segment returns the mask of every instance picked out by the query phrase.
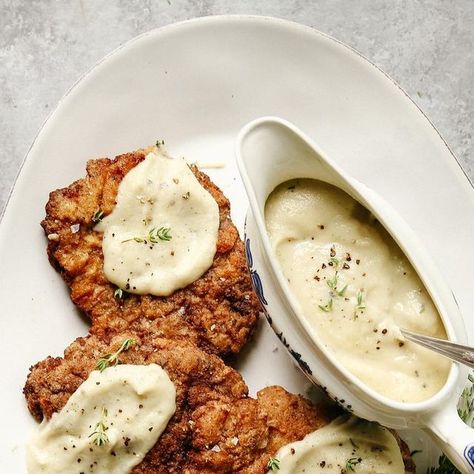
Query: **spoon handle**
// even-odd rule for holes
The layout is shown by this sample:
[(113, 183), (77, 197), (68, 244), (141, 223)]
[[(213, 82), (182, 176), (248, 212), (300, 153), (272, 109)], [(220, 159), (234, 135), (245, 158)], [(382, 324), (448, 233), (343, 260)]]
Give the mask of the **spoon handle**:
[(462, 345), (441, 339), (423, 335), (413, 333), (401, 328), (401, 332), (406, 339), (432, 350), (444, 356), (461, 363), (471, 368), (474, 368), (474, 348), (472, 347)]

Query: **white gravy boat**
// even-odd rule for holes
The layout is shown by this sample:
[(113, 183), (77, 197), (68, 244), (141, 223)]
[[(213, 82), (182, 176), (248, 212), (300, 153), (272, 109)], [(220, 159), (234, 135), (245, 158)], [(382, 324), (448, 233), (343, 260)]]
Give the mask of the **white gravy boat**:
[(456, 405), (466, 380), (467, 371), (454, 362), (442, 389), (429, 399), (415, 404), (394, 401), (381, 395), (363, 383), (340, 364), (312, 335), (308, 322), (301, 314), (298, 303), (292, 294), (273, 251), (265, 226), (264, 207), (269, 194), (281, 183), (296, 178), (312, 178), (327, 182), (340, 188), (373, 213), (399, 245), (419, 275), (436, 306), (443, 321), (449, 340), (464, 343), (466, 338), (463, 320), (453, 295), (413, 232), (395, 211), (377, 194), (347, 174), (330, 160), (314, 143), (293, 125), (279, 118), (265, 117), (251, 122), (240, 131), (237, 143), (237, 162), (249, 200), (250, 206), (246, 221), (245, 234), (246, 255), (253, 283), (269, 323), (305, 375), (342, 406), (358, 416), (395, 429), (420, 428), (428, 432), (461, 472), (474, 472), (474, 430), (465, 425), (457, 414)]

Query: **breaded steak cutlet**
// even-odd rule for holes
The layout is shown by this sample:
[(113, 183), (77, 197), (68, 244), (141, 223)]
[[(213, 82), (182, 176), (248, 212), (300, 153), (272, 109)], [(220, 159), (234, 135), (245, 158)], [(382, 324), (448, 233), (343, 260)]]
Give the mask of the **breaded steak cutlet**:
[[(202, 186), (213, 196), (219, 206), (220, 222), (216, 252), (213, 265), (200, 279), (167, 297), (126, 294), (124, 298), (113, 297), (116, 287), (106, 279), (103, 270), (102, 233), (95, 231), (93, 217), (99, 210), (106, 216), (114, 209), (118, 187), (126, 173), (143, 160), (150, 149), (122, 155), (114, 159), (100, 159), (88, 161), (87, 176), (64, 188), (52, 192), (46, 207), (46, 217), (41, 224), (48, 238), (48, 255), (51, 263), (61, 274), (70, 289), (72, 301), (88, 315), (92, 322), (92, 333), (101, 337), (121, 333), (127, 330), (156, 333), (168, 337), (167, 330), (170, 326), (184, 338), (192, 339), (206, 351), (222, 356), (239, 352), (249, 337), (258, 317), (259, 305), (252, 288), (245, 261), (244, 246), (230, 217), (230, 205), (228, 200), (206, 175), (193, 166), (192, 171)], [(163, 322), (170, 318), (170, 324)]]
[[(256, 400), (247, 396), (247, 388), (240, 375), (233, 369), (227, 366), (216, 356), (206, 353), (189, 343), (158, 338), (141, 341), (132, 332), (116, 337), (107, 344), (95, 335), (77, 339), (65, 352), (64, 358), (48, 358), (32, 367), (24, 389), (29, 408), (36, 419), (49, 418), (63, 407), (71, 395), (88, 376), (103, 355), (117, 350), (125, 338), (135, 338), (136, 344), (120, 355), (121, 362), (131, 364), (146, 364), (155, 363), (161, 365), (175, 385), (177, 390), (176, 411), (162, 435), (140, 464), (133, 469), (132, 473), (187, 474), (263, 474), (270, 458), (284, 445), (301, 439), (309, 433), (327, 424), (342, 412), (334, 405), (313, 405), (302, 397), (290, 394), (280, 387), (269, 387), (259, 392)], [(399, 439), (407, 474), (415, 472), (407, 446)]]

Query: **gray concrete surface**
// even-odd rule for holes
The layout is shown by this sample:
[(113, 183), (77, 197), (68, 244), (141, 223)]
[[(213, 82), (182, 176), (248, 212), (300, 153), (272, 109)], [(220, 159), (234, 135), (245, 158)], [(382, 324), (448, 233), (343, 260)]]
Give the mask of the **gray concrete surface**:
[(473, 142), (472, 138), (474, 118), (474, 0), (280, 0), (195, 0), (0, 0), (0, 213), (4, 206), (23, 158), (39, 128), (64, 92), (101, 57), (129, 39), (148, 30), (170, 23), (198, 16), (237, 13), (270, 15), (304, 23), (329, 34), (354, 47), (394, 78), (422, 108), (444, 137), (470, 177), (474, 178)]

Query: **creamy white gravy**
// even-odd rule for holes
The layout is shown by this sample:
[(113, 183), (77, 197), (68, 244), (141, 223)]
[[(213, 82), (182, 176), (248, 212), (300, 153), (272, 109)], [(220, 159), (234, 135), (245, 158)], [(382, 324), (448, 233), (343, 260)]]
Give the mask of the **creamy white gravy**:
[(445, 384), (451, 363), (441, 356), (404, 340), (400, 332), (400, 327), (419, 333), (446, 339), (445, 330), (439, 315), (427, 291), (413, 268), (396, 243), (380, 224), (372, 218), (368, 211), (343, 191), (333, 186), (316, 180), (301, 179), (281, 184), (269, 197), (265, 209), (266, 226), (277, 258), (300, 307), (301, 312), (310, 324), (317, 338), (351, 372), (377, 392), (397, 401), (416, 402), (428, 399)]
[(315, 474), (319, 473), (330, 474), (341, 474), (341, 472), (354, 472), (358, 474), (372, 474), (376, 473), (393, 474), (403, 474), (405, 470), (399, 446), (393, 434), (388, 430), (376, 424), (352, 417), (343, 416), (320, 429), (308, 435), (302, 440), (285, 446), (278, 451), (276, 458), (279, 462), (280, 469), (276, 471), (282, 474)]
[(183, 159), (172, 159), (158, 152), (147, 154), (146, 159), (127, 173), (120, 184), (113, 212), (96, 226), (95, 230), (103, 232), (104, 271), (108, 280), (129, 293), (166, 296), (198, 279), (212, 265), (216, 249), (219, 224), (219, 210), (216, 201), (201, 185)]
[[(27, 447), (27, 460), (28, 472), (32, 474), (42, 473), (57, 474), (103, 473), (108, 472), (116, 474), (127, 473), (140, 462), (157, 441), (175, 411), (176, 388), (164, 370), (156, 364), (148, 365), (120, 365), (108, 368), (103, 371), (93, 371), (74, 393), (60, 412), (53, 415), (49, 421), (43, 421), (34, 434)], [(105, 435), (101, 443), (99, 439), (101, 432)]]

